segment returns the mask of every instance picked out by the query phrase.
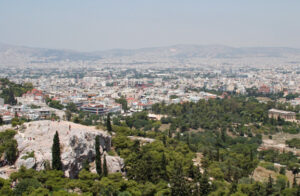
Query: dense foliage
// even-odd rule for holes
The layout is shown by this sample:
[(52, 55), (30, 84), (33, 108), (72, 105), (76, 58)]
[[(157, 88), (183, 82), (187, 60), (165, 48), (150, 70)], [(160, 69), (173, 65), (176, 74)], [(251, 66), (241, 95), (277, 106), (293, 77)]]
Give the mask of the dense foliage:
[[(269, 149), (259, 149), (264, 134), (270, 135), (282, 131), (292, 133), (299, 133), (299, 125), (281, 120), (269, 119), (267, 113), (268, 109), (279, 106), (274, 103), (260, 103), (255, 99), (239, 97), (233, 97), (229, 99), (219, 99), (206, 101), (202, 100), (196, 103), (187, 103), (166, 105), (162, 103), (153, 105), (152, 111), (167, 115), (159, 121), (149, 119), (147, 111), (135, 113), (131, 116), (124, 117), (116, 115), (102, 118), (80, 112), (70, 117), (74, 122), (94, 125), (99, 123), (112, 132), (112, 148), (108, 155), (118, 155), (125, 160), (124, 176), (120, 173), (108, 174), (108, 167), (105, 152), (101, 161), (99, 138), (95, 138), (95, 165), (97, 173), (90, 173), (89, 159), (85, 161), (77, 179), (71, 179), (64, 177), (63, 172), (53, 165), (53, 170), (47, 169), (43, 171), (22, 168), (17, 172), (12, 174), (9, 180), (0, 180), (0, 194), (15, 195), (22, 193), (26, 195), (74, 195), (78, 194), (91, 195), (127, 196), (134, 195), (170, 195), (174, 196), (189, 195), (195, 196), (210, 195), (214, 196), (223, 195), (241, 196), (246, 195), (260, 195), (264, 196), (275, 195), (284, 195), (291, 196), (300, 194), (300, 186), (296, 183), (299, 171), (299, 158), (291, 152), (282, 152)], [(255, 170), (259, 165), (271, 173), (265, 180), (256, 181), (254, 177)], [(57, 148), (52, 154), (59, 150), (59, 141), (54, 137), (53, 147)], [(286, 143), (292, 147), (298, 144), (298, 140), (291, 140)], [(294, 180), (288, 182), (287, 172), (292, 173)], [(13, 181), (18, 183), (14, 188), (9, 188)], [(71, 106), (67, 109), (71, 111), (75, 107)], [(281, 165), (275, 167), (275, 163)]]
[(25, 93), (33, 89), (33, 85), (31, 83), (17, 84), (12, 82), (5, 78), (1, 78), (0, 81), (2, 93), (1, 92), (0, 97), (4, 99), (4, 101), (6, 104), (15, 105), (17, 104), (17, 99), (16, 101), (15, 97), (19, 97), (23, 95)]
[(268, 110), (272, 108), (278, 108), (275, 102), (268, 102), (267, 104), (258, 102), (256, 99), (252, 98), (237, 97), (233, 97), (229, 99), (211, 99), (207, 101), (201, 99), (198, 103), (186, 102), (182, 104), (172, 104), (167, 106), (162, 103), (153, 105), (152, 110), (154, 113), (165, 114), (169, 116), (161, 121), (165, 123), (171, 123), (171, 129), (174, 130), (178, 128), (182, 131), (187, 131), (190, 129), (198, 129), (200, 128), (209, 130), (213, 130), (223, 128), (227, 129), (233, 133), (242, 135), (250, 133), (274, 133), (282, 130), (283, 131), (293, 133), (299, 133), (300, 131), (299, 125), (293, 123), (287, 122), (282, 119), (276, 120), (268, 118)]
[(294, 138), (290, 140), (285, 141), (287, 142), (286, 143), (289, 147), (294, 148), (300, 149), (300, 139), (298, 138)]
[(14, 140), (14, 135), (17, 133), (13, 130), (7, 130), (3, 132), (0, 132), (0, 154), (1, 158), (4, 154), (4, 159), (1, 159), (0, 164), (1, 165), (3, 165), (7, 163), (9, 164), (13, 164), (16, 161), (18, 153), (17, 147), (17, 143), (15, 139)]

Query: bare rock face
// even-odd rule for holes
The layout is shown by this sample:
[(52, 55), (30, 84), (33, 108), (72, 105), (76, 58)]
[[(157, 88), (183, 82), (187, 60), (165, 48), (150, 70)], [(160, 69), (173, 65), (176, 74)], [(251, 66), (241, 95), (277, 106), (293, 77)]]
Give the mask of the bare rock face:
[(36, 162), (35, 158), (29, 157), (31, 158), (24, 159), (20, 158), (16, 161), (15, 166), (18, 168), (20, 168), (22, 165), (26, 167), (27, 168), (34, 168), (36, 164)]
[[(95, 129), (95, 128), (64, 121), (59, 122), (47, 121), (37, 121), (24, 124), (24, 127), (15, 137), (18, 143), (18, 148), (20, 155), (16, 162), (17, 169), (23, 165), (28, 168), (34, 168), (38, 170), (43, 170), (47, 162), (51, 164), (52, 158), (51, 150), (53, 142), (53, 137), (56, 131), (59, 133), (61, 152), (61, 157), (63, 165), (63, 170), (65, 171), (65, 175), (72, 178), (76, 177), (82, 167), (82, 163), (87, 159), (91, 162), (95, 160), (95, 139), (98, 134), (100, 137), (100, 151), (109, 151), (111, 146), (111, 137), (107, 132)], [(120, 171), (123, 164), (121, 158), (115, 157), (117, 158), (108, 158), (108, 167), (110, 172)], [(20, 158), (33, 151), (34, 151), (34, 158), (28, 158), (25, 160)]]
[[(117, 156), (112, 156), (106, 155), (106, 159), (108, 171), (110, 173), (123, 172), (122, 169), (123, 169), (125, 165), (124, 163), (124, 159), (121, 158)], [(91, 172), (96, 173), (96, 166), (94, 161), (91, 165), (91, 169), (90, 167)], [(104, 156), (102, 156), (101, 161), (102, 159), (102, 165), (104, 160), (104, 158), (103, 160)]]

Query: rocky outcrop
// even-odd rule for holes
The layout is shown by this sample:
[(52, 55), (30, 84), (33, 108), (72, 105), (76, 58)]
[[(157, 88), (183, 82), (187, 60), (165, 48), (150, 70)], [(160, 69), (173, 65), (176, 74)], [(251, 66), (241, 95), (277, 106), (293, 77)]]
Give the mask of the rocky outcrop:
[[(98, 134), (100, 137), (100, 152), (109, 151), (111, 146), (111, 137), (107, 132), (90, 127), (64, 121), (59, 122), (53, 121), (37, 121), (24, 124), (24, 128), (18, 132), (15, 137), (18, 143), (19, 157), (16, 162), (17, 169), (23, 165), (28, 168), (34, 168), (38, 170), (44, 169), (47, 162), (51, 164), (52, 156), (51, 149), (53, 142), (53, 137), (56, 131), (58, 131), (60, 140), (61, 152), (61, 157), (63, 165), (63, 170), (65, 171), (65, 175), (72, 178), (77, 176), (78, 173), (82, 167), (82, 163), (87, 159), (91, 162), (93, 162), (95, 158), (95, 139)], [(113, 157), (107, 156), (107, 161), (109, 172), (116, 172), (121, 170), (123, 166), (123, 160), (118, 157)], [(21, 159), (25, 156), (34, 150), (34, 158)]]
[[(112, 156), (106, 155), (106, 159), (108, 171), (110, 173), (123, 172), (122, 169), (123, 169), (125, 165), (124, 164), (124, 160), (121, 158), (117, 156)], [(95, 163), (92, 163), (90, 168), (91, 172), (96, 173), (96, 170)], [(103, 159), (103, 155), (102, 158), (102, 165), (104, 160)]]
[(27, 168), (35, 168), (36, 164), (36, 162), (35, 158), (31, 157), (26, 159), (20, 158), (18, 159), (15, 164), (16, 167), (19, 168), (23, 165), (24, 166)]

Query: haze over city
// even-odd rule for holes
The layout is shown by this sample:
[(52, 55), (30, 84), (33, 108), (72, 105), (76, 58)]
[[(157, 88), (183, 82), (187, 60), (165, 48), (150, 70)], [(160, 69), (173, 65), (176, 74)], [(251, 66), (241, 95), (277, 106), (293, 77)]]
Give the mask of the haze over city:
[(231, 0), (223, 1), (211, 0), (207, 1), (191, 0), (183, 2), (179, 0), (168, 0), (162, 1), (158, 0), (144, 1), (137, 0), (85, 1), (84, 4), (81, 0), (47, 1), (36, 1), (32, 0), (22, 1), (11, 0), (7, 1), (3, 0), (0, 3), (0, 42), (10, 44), (44, 48), (61, 49), (71, 49), (81, 51), (95, 51), (119, 48), (132, 49), (150, 47), (167, 46), (179, 44), (218, 45), (225, 45), (237, 47), (251, 47), (255, 46), (262, 47), (287, 47), (300, 48), (300, 32), (299, 13), (300, 2), (296, 0), (267, 0), (237, 1)]

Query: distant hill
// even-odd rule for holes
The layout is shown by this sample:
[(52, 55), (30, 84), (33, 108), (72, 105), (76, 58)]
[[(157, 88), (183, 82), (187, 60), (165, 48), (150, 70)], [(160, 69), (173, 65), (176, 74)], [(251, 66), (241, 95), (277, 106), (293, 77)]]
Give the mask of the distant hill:
[(129, 50), (125, 49), (117, 49), (99, 52), (93, 53), (105, 57), (112, 57), (129, 56), (140, 55), (151, 56), (164, 57), (187, 58), (194, 57), (217, 58), (224, 58), (251, 57), (255, 56), (272, 57), (280, 57), (292, 55), (300, 55), (300, 49), (281, 47), (246, 47), (238, 48), (220, 45), (173, 45), (175, 46), (162, 47), (146, 48)]
[(300, 57), (300, 49), (281, 47), (243, 47), (239, 48), (220, 45), (177, 45), (165, 47), (159, 47), (135, 49), (116, 49), (104, 51), (90, 52), (81, 52), (70, 50), (48, 49), (9, 45), (0, 43), (0, 67), (9, 65), (10, 66), (27, 65), (31, 63), (44, 63), (64, 61), (94, 61), (104, 59), (122, 58), (126, 57), (131, 58), (157, 59), (162, 58), (167, 58), (171, 60), (184, 60), (194, 58), (209, 58), (213, 59), (224, 58), (255, 58), (259, 57), (272, 58), (281, 58)]

